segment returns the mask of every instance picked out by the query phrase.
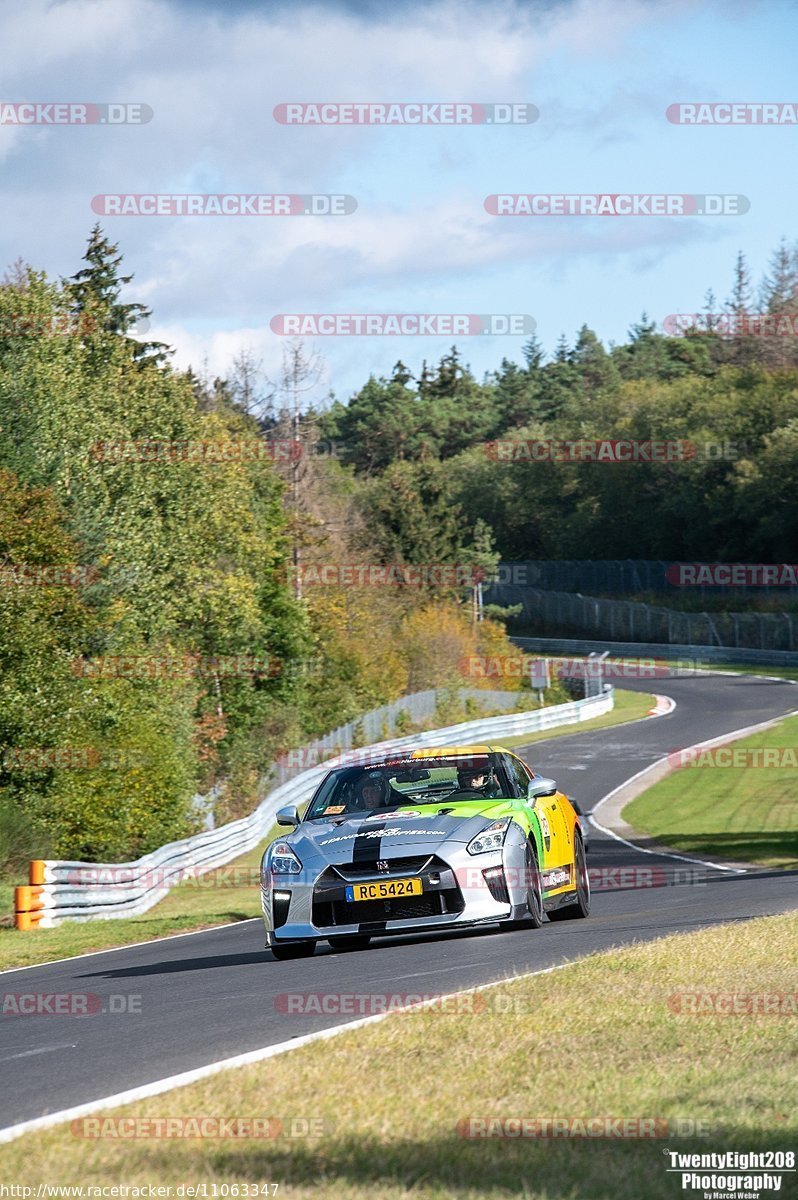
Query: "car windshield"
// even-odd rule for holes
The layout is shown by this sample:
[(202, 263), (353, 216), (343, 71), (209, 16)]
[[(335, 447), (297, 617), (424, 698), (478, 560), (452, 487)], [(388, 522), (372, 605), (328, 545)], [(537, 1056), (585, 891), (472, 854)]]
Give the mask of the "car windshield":
[(465, 801), (476, 801), (512, 795), (499, 754), (485, 753), (481, 754), (422, 759), (384, 760), (367, 764), (334, 769), (325, 779), (312, 799), (305, 820), (324, 819), (395, 809), (400, 806), (419, 806)]

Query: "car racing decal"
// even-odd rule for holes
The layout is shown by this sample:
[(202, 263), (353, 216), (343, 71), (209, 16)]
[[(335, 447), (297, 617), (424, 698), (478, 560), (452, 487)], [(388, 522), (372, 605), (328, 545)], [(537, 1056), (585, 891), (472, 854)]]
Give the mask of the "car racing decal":
[(544, 890), (550, 890), (568, 885), (571, 881), (571, 870), (570, 865), (563, 867), (559, 867), (542, 873), (542, 885)]
[(547, 818), (543, 812), (541, 810), (537, 813), (539, 821), (542, 835), (544, 842), (546, 854), (550, 851), (551, 838), (551, 833), (549, 824)]
[[(334, 837), (319, 840), (319, 846), (325, 846), (330, 844), (354, 839), (357, 847), (358, 842), (368, 839), (379, 839), (386, 837), (406, 836), (410, 835), (441, 838), (443, 830), (390, 828), (384, 826), (378, 828), (372, 827), (368, 828), (364, 824), (356, 833), (333, 836)], [(390, 819), (394, 820), (397, 814), (390, 814)], [(387, 821), (389, 817), (383, 817), (382, 821)]]

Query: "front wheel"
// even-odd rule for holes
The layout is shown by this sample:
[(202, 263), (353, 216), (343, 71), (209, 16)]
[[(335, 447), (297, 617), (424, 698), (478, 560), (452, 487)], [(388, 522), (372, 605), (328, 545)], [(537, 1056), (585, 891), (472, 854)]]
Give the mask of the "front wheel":
[(524, 877), (526, 884), (527, 916), (520, 920), (508, 921), (503, 927), (507, 930), (517, 930), (531, 926), (536, 929), (540, 929), (544, 922), (544, 911), (541, 874), (539, 869), (535, 847), (530, 839), (526, 842), (525, 854)]
[(277, 961), (290, 960), (310, 956), (315, 952), (316, 945), (315, 941), (307, 940), (309, 941), (298, 941), (281, 943), (277, 942), (268, 947)]
[(576, 897), (575, 901), (549, 912), (549, 919), (553, 921), (586, 918), (590, 912), (591, 902), (590, 885), (586, 862), (585, 850), (581, 836), (577, 831), (575, 835), (575, 855)]
[(369, 947), (371, 940), (370, 935), (354, 935), (343, 935), (333, 936), (328, 939), (330, 945), (335, 949), (345, 951), (352, 951), (363, 950)]

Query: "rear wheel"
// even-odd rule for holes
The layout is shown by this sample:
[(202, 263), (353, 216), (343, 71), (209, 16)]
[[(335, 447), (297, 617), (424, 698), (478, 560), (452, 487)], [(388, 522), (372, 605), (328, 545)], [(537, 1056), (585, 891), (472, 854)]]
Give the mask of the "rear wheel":
[(576, 898), (573, 902), (548, 912), (551, 921), (585, 918), (589, 915), (591, 902), (589, 876), (587, 870), (585, 850), (581, 835), (576, 831), (575, 836), (575, 854)]
[(370, 935), (354, 935), (343, 935), (333, 936), (328, 939), (331, 946), (335, 949), (346, 951), (350, 951), (363, 950), (369, 947), (371, 940)]
[(311, 956), (315, 951), (316, 945), (315, 941), (307, 940), (309, 941), (279, 942), (272, 943), (269, 947), (274, 957), (278, 960), (286, 960), (297, 959), (302, 957)]

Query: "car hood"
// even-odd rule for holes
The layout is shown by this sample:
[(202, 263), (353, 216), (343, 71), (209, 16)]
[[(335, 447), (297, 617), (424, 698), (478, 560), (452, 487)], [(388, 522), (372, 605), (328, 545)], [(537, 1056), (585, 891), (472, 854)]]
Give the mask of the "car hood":
[(291, 843), (298, 847), (303, 843), (331, 862), (351, 862), (355, 843), (361, 849), (373, 841), (383, 859), (410, 853), (434, 852), (443, 842), (467, 843), (488, 823), (509, 814), (510, 806), (505, 800), (476, 803), (445, 804), (403, 808), (377, 815), (350, 817), (343, 820), (339, 818), (302, 823), (290, 838)]

